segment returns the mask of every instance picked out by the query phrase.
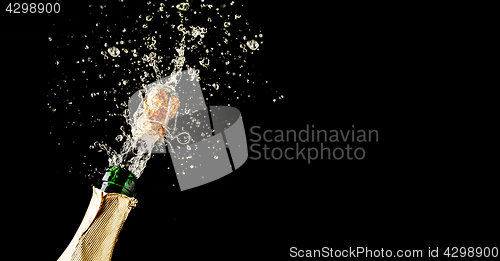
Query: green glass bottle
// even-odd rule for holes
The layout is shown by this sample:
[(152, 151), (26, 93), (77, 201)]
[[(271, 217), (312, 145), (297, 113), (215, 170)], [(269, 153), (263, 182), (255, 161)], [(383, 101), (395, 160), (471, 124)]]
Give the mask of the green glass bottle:
[(105, 192), (110, 193), (119, 193), (131, 197), (135, 197), (137, 193), (134, 193), (135, 185), (137, 180), (134, 174), (127, 169), (123, 166), (114, 166), (110, 168), (107, 168), (102, 179), (100, 183), (101, 188), (100, 189)]

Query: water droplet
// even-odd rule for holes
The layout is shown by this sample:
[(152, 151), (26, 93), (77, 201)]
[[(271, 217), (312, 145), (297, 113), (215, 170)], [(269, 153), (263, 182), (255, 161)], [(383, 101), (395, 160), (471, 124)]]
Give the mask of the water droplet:
[(113, 47), (108, 48), (108, 52), (111, 56), (115, 57), (119, 56), (120, 52), (121, 51), (117, 48), (113, 46)]
[(224, 27), (228, 27), (232, 24), (230, 22), (224, 22)]
[(147, 17), (146, 15), (146, 21), (150, 22), (153, 18), (153, 16), (152, 15), (148, 15)]
[(179, 24), (177, 27), (178, 30), (182, 32), (185, 32), (186, 31), (183, 25), (184, 24)]
[(190, 6), (189, 3), (185, 2), (186, 3), (181, 3), (177, 5), (176, 6), (177, 9), (182, 11), (186, 11), (188, 10)]
[(248, 47), (252, 50), (254, 50), (258, 49), (259, 45), (260, 44), (256, 41), (252, 39), (252, 40), (247, 41), (247, 43), (246, 43)]
[(210, 62), (208, 58), (207, 57), (203, 58), (203, 59), (199, 61), (200, 65), (201, 65), (206, 68), (209, 66), (209, 62)]

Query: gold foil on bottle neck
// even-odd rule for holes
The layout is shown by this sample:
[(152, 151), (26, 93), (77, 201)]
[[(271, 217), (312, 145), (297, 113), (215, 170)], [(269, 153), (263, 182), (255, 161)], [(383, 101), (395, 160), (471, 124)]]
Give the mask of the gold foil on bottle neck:
[(59, 261), (70, 261), (85, 260), (106, 261), (111, 260), (114, 247), (118, 239), (118, 236), (125, 221), (131, 209), (135, 207), (137, 203), (137, 199), (133, 198), (117, 193), (107, 193), (93, 187), (93, 194), (86, 213), (81, 224), (70, 243), (58, 260)]

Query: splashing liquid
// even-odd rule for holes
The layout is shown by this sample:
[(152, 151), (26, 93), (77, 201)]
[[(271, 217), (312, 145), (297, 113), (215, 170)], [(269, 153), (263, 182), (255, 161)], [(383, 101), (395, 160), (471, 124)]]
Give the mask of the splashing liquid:
[[(194, 41), (198, 38), (197, 44), (203, 44), (202, 40), (207, 32), (206, 28), (198, 26), (189, 26), (187, 29), (183, 24), (183, 19), (181, 19), (177, 29), (183, 35), (175, 48), (177, 53), (170, 63), (174, 65), (173, 70), (165, 82), (156, 84), (148, 88), (144, 87), (142, 91), (144, 93), (138, 110), (134, 113), (133, 121), (128, 120), (127, 123), (131, 126), (132, 136), (123, 133), (120, 137), (126, 137), (122, 150), (119, 153), (104, 145), (102, 147), (107, 151), (109, 164), (111, 166), (124, 165), (139, 179), (145, 167), (147, 162), (151, 157), (153, 146), (161, 146), (166, 142), (183, 134), (186, 136), (180, 143), (187, 143), (191, 138), (189, 132), (183, 132), (175, 137), (167, 130), (169, 121), (176, 115), (179, 107), (179, 99), (175, 91), (179, 82), (180, 77), (186, 61), (185, 53), (186, 45), (186, 37), (190, 43)], [(160, 80), (164, 76), (164, 71), (160, 69), (159, 64), (162, 62), (161, 57), (153, 51), (142, 56), (142, 61), (149, 66), (153, 68), (155, 79)], [(149, 50), (157, 50), (155, 36), (150, 36), (146, 38), (146, 45)], [(199, 70), (186, 65), (191, 79), (199, 79)], [(114, 57), (118, 56), (120, 52), (116, 47), (112, 47), (107, 50)], [(177, 6), (178, 10), (186, 11), (189, 6), (186, 2)], [(174, 126), (173, 132), (176, 131)]]
[[(217, 4), (182, 2), (168, 4), (151, 2), (141, 4), (119, 1), (118, 3), (96, 6), (88, 5), (95, 20), (89, 19), (89, 30), (80, 35), (72, 34), (66, 35), (68, 43), (57, 47), (62, 56), (55, 56), (54, 69), (65, 73), (54, 79), (50, 95), (51, 99), (48, 104), (52, 117), (56, 117), (62, 111), (69, 115), (75, 115), (75, 119), (68, 119), (66, 128), (73, 126), (87, 126), (99, 133), (105, 130), (109, 133), (110, 128), (105, 123), (111, 121), (118, 116), (124, 116), (128, 125), (120, 127), (121, 132), (114, 140), (122, 144), (121, 149), (117, 152), (105, 143), (97, 142), (87, 147), (100, 149), (107, 152), (109, 166), (126, 165), (139, 178), (151, 156), (152, 147), (167, 143), (170, 148), (172, 140), (182, 144), (190, 142), (192, 133), (182, 130), (176, 130), (174, 119), (177, 105), (174, 96), (182, 71), (188, 70), (190, 78), (203, 81), (202, 90), (208, 92), (204, 95), (208, 105), (211, 99), (219, 99), (229, 102), (242, 102), (255, 96), (256, 91), (233, 88), (241, 82), (240, 86), (256, 84), (251, 72), (251, 55), (262, 47), (263, 32), (248, 27), (249, 23), (241, 15), (242, 6), (235, 5), (233, 0), (226, 4)], [(129, 120), (129, 112), (126, 108), (128, 98), (139, 89), (141, 90), (142, 107), (132, 116), (133, 120)], [(72, 62), (65, 57), (64, 53), (74, 53), (71, 48), (77, 48), (80, 44), (83, 56)], [(89, 103), (111, 104), (115, 106), (103, 105), (94, 108), (106, 108), (107, 115), (100, 111), (74, 105)], [(172, 76), (161, 86), (146, 88), (152, 83), (168, 75)], [(59, 43), (58, 37), (50, 37), (49, 41), (55, 45)], [(73, 69), (81, 66), (91, 67), (84, 69)], [(224, 77), (234, 77), (226, 81), (220, 79)], [(74, 75), (73, 71), (83, 72), (79, 75)], [(134, 8), (133, 4), (140, 5), (140, 8)], [(105, 89), (100, 86), (110, 86)]]

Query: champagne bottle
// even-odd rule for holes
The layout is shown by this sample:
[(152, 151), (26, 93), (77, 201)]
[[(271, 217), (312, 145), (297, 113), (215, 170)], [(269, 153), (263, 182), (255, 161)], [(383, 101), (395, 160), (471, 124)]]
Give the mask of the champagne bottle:
[(112, 254), (120, 231), (131, 209), (135, 207), (137, 203), (134, 191), (136, 180), (135, 176), (123, 166), (114, 166), (107, 169), (102, 179), (100, 189), (93, 187), (93, 194), (87, 210), (82, 222), (72, 240), (58, 260), (59, 261), (68, 261), (85, 260), (106, 261), (111, 260)]

